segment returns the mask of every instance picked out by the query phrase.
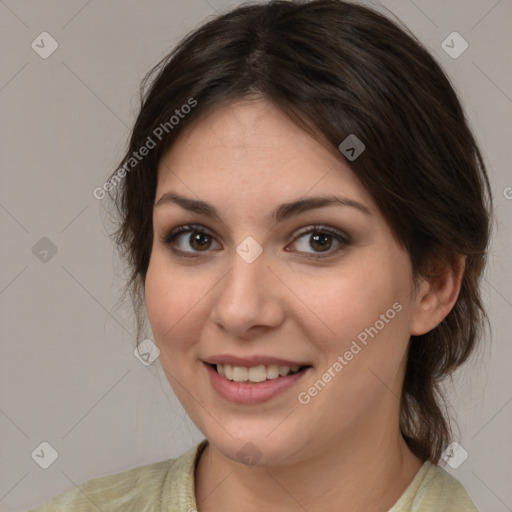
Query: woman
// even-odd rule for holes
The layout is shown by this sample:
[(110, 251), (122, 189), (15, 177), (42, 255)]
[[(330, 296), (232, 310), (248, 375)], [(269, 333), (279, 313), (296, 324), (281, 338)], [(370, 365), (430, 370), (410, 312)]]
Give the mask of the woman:
[(240, 7), (207, 23), (191, 34), (147, 76), (143, 100), (126, 155), (106, 186), (119, 210), (120, 226), (115, 239), (131, 266), (130, 290), (138, 313), (140, 337), (145, 306), (167, 380), (205, 440), (175, 460), (167, 460), (90, 481), (34, 510), (191, 511), (271, 510), (346, 511), (476, 511), (463, 486), (436, 464), (452, 440), (439, 383), (465, 362), (477, 344), (485, 315), (478, 290), (489, 238), (491, 197), (485, 167), (456, 95), (440, 67), (414, 37), (383, 16), (362, 6), (334, 0), (318, 0), (304, 3), (276, 2)]

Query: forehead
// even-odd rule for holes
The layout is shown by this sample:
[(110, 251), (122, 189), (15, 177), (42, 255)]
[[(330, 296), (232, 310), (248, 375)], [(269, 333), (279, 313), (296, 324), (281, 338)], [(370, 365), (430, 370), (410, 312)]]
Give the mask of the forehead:
[(287, 115), (267, 100), (242, 101), (221, 105), (195, 120), (177, 139), (160, 161), (158, 171), (157, 198), (169, 190), (202, 198), (216, 198), (218, 204), (241, 202), (264, 205), (306, 195), (329, 194), (338, 193), (367, 203), (370, 208), (373, 203), (371, 197), (341, 156), (336, 155), (289, 119)]

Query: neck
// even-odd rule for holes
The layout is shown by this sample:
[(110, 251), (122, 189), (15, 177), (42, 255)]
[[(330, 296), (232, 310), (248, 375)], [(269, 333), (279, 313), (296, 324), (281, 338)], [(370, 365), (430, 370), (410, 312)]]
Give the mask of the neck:
[(393, 438), (383, 432), (372, 437), (358, 429), (357, 433), (336, 440), (323, 452), (314, 450), (314, 456), (304, 458), (300, 463), (284, 466), (259, 466), (247, 467), (226, 457), (208, 443), (196, 466), (196, 501), (199, 512), (218, 510), (229, 512), (240, 510), (240, 503), (244, 504), (244, 511), (255, 512), (263, 509), (296, 510), (301, 507), (306, 510), (321, 510), (325, 512), (379, 512), (386, 511), (393, 506), (410, 483), (422, 465), (422, 461), (412, 453), (400, 435)]

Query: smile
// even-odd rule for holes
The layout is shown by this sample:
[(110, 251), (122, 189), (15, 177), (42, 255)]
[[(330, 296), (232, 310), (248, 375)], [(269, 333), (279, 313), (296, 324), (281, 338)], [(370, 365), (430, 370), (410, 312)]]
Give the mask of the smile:
[(302, 368), (298, 366), (289, 367), (291, 366), (268, 365), (268, 366), (263, 365), (255, 366), (249, 368), (241, 366), (235, 366), (227, 364), (216, 364), (216, 371), (222, 376), (229, 380), (237, 382), (245, 382), (249, 381), (255, 383), (262, 382), (266, 380), (270, 380), (296, 373)]
[(266, 365), (261, 365), (249, 367), (237, 366), (226, 364), (212, 364), (204, 363), (209, 376), (212, 387), (221, 397), (230, 402), (241, 404), (255, 404), (270, 400), (285, 392), (295, 385), (312, 367), (308, 365), (304, 366)]

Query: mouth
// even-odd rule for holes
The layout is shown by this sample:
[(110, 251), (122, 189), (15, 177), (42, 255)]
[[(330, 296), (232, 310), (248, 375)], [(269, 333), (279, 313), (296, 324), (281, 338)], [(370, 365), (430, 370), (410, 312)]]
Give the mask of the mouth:
[(223, 364), (217, 363), (215, 364), (205, 363), (209, 366), (218, 374), (228, 380), (234, 382), (244, 383), (248, 382), (254, 384), (272, 380), (280, 379), (288, 376), (298, 374), (311, 367), (311, 365), (296, 366), (292, 366), (272, 364), (266, 365), (262, 364), (255, 366), (248, 367), (242, 366), (237, 366), (229, 364)]
[(208, 363), (203, 361), (213, 390), (226, 401), (237, 404), (253, 405), (270, 400), (290, 390), (312, 370), (312, 365), (293, 366), (270, 364), (244, 367), (218, 363)]

